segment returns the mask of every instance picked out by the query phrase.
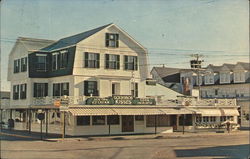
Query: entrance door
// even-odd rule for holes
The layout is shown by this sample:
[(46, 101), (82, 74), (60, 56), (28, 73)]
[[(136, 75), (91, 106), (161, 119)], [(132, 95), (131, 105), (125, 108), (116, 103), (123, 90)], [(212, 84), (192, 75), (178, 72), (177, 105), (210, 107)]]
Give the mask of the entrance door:
[(133, 132), (134, 130), (134, 116), (128, 115), (124, 116), (122, 116), (122, 132)]
[(170, 125), (174, 127), (173, 128), (174, 131), (177, 130), (177, 116), (175, 115), (171, 115), (170, 118)]

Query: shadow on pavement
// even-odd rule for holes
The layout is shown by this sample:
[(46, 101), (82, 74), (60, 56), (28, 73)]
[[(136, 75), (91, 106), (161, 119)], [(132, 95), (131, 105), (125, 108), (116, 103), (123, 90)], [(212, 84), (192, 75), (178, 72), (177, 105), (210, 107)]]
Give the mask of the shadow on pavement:
[(233, 158), (237, 158), (248, 159), (248, 156), (250, 152), (250, 145), (248, 144), (244, 144), (246, 145), (241, 145), (223, 146), (219, 146), (206, 148), (190, 149), (179, 149), (175, 150), (176, 156), (179, 157), (220, 157)]

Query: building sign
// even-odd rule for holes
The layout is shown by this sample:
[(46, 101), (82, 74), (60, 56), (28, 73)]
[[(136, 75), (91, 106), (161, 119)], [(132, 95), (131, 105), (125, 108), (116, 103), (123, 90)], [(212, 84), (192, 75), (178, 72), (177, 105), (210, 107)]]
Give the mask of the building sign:
[(128, 96), (116, 95), (111, 97), (114, 99), (114, 104), (117, 105), (130, 105), (134, 102), (132, 102), (133, 100), (133, 96)]
[(154, 99), (148, 98), (134, 98), (133, 96), (129, 95), (115, 95), (111, 97), (103, 98), (91, 97), (86, 100), (86, 105), (155, 105), (156, 103)]

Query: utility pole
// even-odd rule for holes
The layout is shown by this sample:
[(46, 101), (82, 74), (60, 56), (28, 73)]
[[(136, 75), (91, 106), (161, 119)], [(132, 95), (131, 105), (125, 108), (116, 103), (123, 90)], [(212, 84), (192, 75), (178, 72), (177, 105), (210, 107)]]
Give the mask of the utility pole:
[(197, 79), (198, 84), (199, 94), (199, 99), (201, 96), (200, 81), (200, 71), (202, 62), (204, 62), (204, 60), (200, 60), (201, 57), (202, 59), (203, 55), (199, 54), (193, 54), (190, 56), (196, 58), (192, 60), (190, 60), (190, 65), (192, 69), (194, 69), (197, 74), (198, 81)]

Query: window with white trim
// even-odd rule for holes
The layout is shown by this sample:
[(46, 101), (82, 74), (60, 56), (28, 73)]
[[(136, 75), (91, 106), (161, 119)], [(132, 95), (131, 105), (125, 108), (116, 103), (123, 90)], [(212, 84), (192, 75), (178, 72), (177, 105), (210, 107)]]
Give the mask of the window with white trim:
[(119, 47), (119, 34), (110, 33), (106, 33), (106, 47), (110, 47), (117, 48)]
[(108, 69), (120, 69), (120, 57), (119, 55), (105, 54), (105, 68)]
[(125, 55), (124, 58), (124, 67), (125, 65), (124, 69), (127, 70), (138, 70), (138, 61), (137, 56), (129, 56)]
[(36, 54), (37, 61), (36, 64), (36, 70), (40, 72), (46, 72), (47, 70), (47, 65), (46, 67), (47, 63), (47, 55), (45, 54)]
[(100, 66), (100, 57), (99, 53), (93, 53), (85, 52), (84, 54), (85, 68), (99, 68)]
[(20, 87), (20, 99), (26, 99), (26, 96), (27, 84), (21, 84)]
[(18, 60), (14, 60), (14, 73), (16, 73), (20, 72), (20, 59), (16, 59)]
[(23, 57), (25, 58), (21, 58), (21, 72), (26, 72), (27, 70), (27, 57)]

